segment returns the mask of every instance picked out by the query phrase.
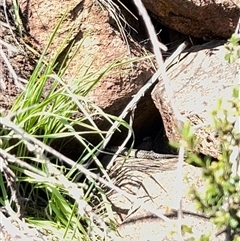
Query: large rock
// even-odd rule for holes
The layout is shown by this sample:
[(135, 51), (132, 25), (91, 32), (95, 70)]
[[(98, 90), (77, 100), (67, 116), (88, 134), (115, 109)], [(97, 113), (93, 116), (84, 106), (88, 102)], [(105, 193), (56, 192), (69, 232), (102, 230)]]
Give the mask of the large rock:
[[(73, 79), (78, 79), (82, 82), (82, 86), (90, 86), (103, 72), (107, 68), (117, 60), (118, 63), (129, 61), (131, 58), (142, 57), (144, 54), (140, 45), (129, 39), (127, 44), (122, 37), (118, 29), (114, 28), (112, 23), (114, 22), (108, 11), (101, 6), (100, 1), (81, 0), (61, 1), (61, 3), (57, 0), (50, 1), (46, 0), (40, 1), (35, 0), (28, 2), (21, 0), (19, 2), (29, 33), (42, 50), (48, 42), (51, 34), (63, 15), (67, 15), (56, 34), (48, 52), (49, 55), (53, 55), (63, 43), (63, 48), (59, 55), (58, 60), (61, 63), (70, 47), (73, 44), (70, 55), (80, 46), (73, 60), (70, 64), (64, 77), (64, 81), (69, 82)], [(154, 71), (150, 60), (146, 58), (145, 60), (137, 61), (133, 63), (127, 63), (114, 68), (103, 76), (97, 84), (88, 94), (89, 99), (91, 100), (109, 114), (119, 115), (131, 99), (146, 82), (150, 78)], [(134, 127), (136, 132), (141, 132), (146, 126), (150, 126), (158, 114), (149, 93), (140, 105), (143, 111), (136, 111)], [(99, 120), (98, 125), (100, 129), (107, 130), (109, 123)], [(70, 153), (72, 147), (79, 155), (80, 149), (71, 144), (67, 149)], [(70, 39), (65, 43), (64, 42), (70, 33)], [(92, 141), (98, 142), (95, 134)], [(151, 114), (155, 109), (155, 117)], [(154, 117), (149, 120), (150, 115)], [(121, 140), (117, 138), (118, 144)], [(87, 71), (88, 77), (85, 77)]]
[[(42, 48), (48, 43), (49, 37), (65, 12), (66, 12), (66, 18), (61, 25), (49, 50), (51, 54), (55, 53), (58, 49), (66, 40), (67, 36), (71, 33), (70, 37), (59, 56), (58, 61), (61, 61), (65, 56), (70, 44), (74, 43), (73, 48), (70, 54), (74, 52), (81, 41), (80, 48), (68, 69), (65, 78), (66, 81), (70, 81), (74, 78), (81, 81), (86, 72), (89, 74), (87, 81), (96, 81), (97, 73), (93, 78), (90, 74), (98, 72), (98, 75), (118, 59), (118, 63), (127, 61), (131, 58), (143, 56), (142, 55), (140, 46), (129, 39), (129, 47), (124, 41), (119, 31), (111, 26), (112, 19), (108, 11), (102, 7), (98, 1), (75, 1), (77, 0), (65, 1), (51, 1), (45, 0), (40, 2), (36, 0), (31, 2), (26, 5), (26, 1), (19, 1), (24, 15), (25, 19), (28, 19), (27, 23), (30, 35), (36, 40)], [(103, 77), (89, 94), (89, 97), (99, 106), (112, 114), (119, 114), (123, 108), (133, 96), (148, 79), (153, 72), (152, 67), (149, 61), (145, 60), (131, 64), (125, 64), (109, 72)]]
[(205, 1), (199, 0), (172, 0), (168, 1), (162, 0), (143, 0), (144, 5), (160, 19), (160, 21), (170, 28), (189, 36), (198, 37), (222, 37), (227, 38), (231, 36), (234, 31), (237, 24), (240, 12), (240, 9), (230, 0)]
[[(192, 230), (193, 236), (197, 241), (201, 234), (212, 234), (210, 239), (217, 241), (224, 240), (224, 233), (214, 237), (217, 232), (216, 227), (211, 223), (209, 218), (202, 213), (197, 209), (193, 198), (189, 193), (190, 188), (193, 188), (201, 193), (205, 193), (205, 182), (201, 176), (202, 172), (201, 168), (194, 167), (188, 164), (184, 164), (183, 169), (183, 179), (182, 184), (177, 178), (179, 175), (179, 171), (177, 168), (178, 158), (155, 160), (130, 158), (126, 161), (124, 158), (118, 157), (110, 175), (114, 183), (124, 191), (137, 197), (137, 202), (132, 202), (115, 191), (111, 190), (107, 195), (116, 214), (116, 218), (118, 221), (118, 232), (121, 237), (115, 240), (121, 241), (125, 240), (130, 241), (142, 240), (140, 241), (171, 240), (180, 240), (180, 238), (170, 234), (171, 230), (176, 232), (178, 223), (181, 222), (177, 219), (178, 201), (181, 196), (181, 202), (183, 215), (182, 224), (188, 225)], [(169, 223), (156, 215), (156, 210), (169, 219)], [(191, 237), (183, 233), (184, 241)], [(148, 207), (140, 205), (142, 203)]]
[[(217, 101), (219, 98), (230, 99), (232, 95), (233, 86), (239, 86), (239, 64), (228, 64), (224, 59), (226, 51), (222, 41), (214, 41), (206, 44), (192, 47), (186, 52), (181, 54), (179, 63), (176, 64), (169, 70), (168, 75), (171, 87), (173, 91), (173, 99), (172, 101), (178, 110), (185, 118), (189, 120), (192, 126), (195, 127), (195, 133), (199, 141), (196, 146), (196, 150), (206, 155), (214, 156), (216, 159), (219, 155), (219, 141), (214, 134), (214, 130), (209, 129), (209, 124), (212, 123), (211, 113), (217, 105)], [(178, 141), (180, 138), (179, 133), (176, 127), (178, 125), (177, 118), (174, 114), (173, 109), (167, 97), (163, 83), (161, 80), (155, 87), (152, 93), (152, 97), (162, 117), (167, 135), (170, 140)]]

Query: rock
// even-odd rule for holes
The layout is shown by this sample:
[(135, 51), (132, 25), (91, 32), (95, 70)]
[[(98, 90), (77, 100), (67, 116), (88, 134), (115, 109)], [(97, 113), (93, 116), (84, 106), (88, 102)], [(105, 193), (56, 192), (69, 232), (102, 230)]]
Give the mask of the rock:
[[(119, 187), (123, 190), (134, 195), (138, 193), (139, 188), (141, 187), (144, 180), (150, 176), (163, 171), (176, 169), (177, 159), (166, 159), (165, 161), (159, 160), (154, 160), (139, 158), (129, 158), (126, 160), (121, 157), (118, 157), (115, 162), (115, 165), (111, 169), (109, 174), (114, 184)], [(132, 206), (131, 201), (125, 197), (118, 193), (111, 191), (107, 195), (113, 206), (113, 210), (115, 210), (119, 216), (118, 223), (121, 223)]]
[(169, 0), (171, 1), (159, 0), (155, 1), (151, 0), (143, 0), (144, 5), (148, 9), (158, 17), (160, 21), (168, 27), (186, 35), (196, 37), (217, 38), (215, 37), (225, 38), (229, 38), (234, 31), (236, 27), (238, 20), (240, 12), (239, 7), (230, 0), (207, 1), (195, 0), (189, 0), (185, 1), (179, 0)]
[[(219, 141), (214, 135), (214, 131), (208, 128), (212, 122), (211, 113), (217, 105), (217, 101), (220, 97), (226, 99), (231, 98), (233, 87), (239, 85), (239, 66), (236, 64), (229, 64), (224, 60), (225, 50), (223, 45), (224, 41), (214, 41), (200, 46), (195, 46), (191, 48), (186, 52), (181, 54), (179, 63), (173, 65), (168, 72), (169, 81), (174, 95), (172, 101), (180, 113), (189, 120), (193, 128), (196, 128), (196, 135), (199, 140), (195, 148), (195, 150), (204, 154), (212, 156), (216, 158), (219, 156)], [(177, 125), (176, 117), (166, 95), (165, 89), (162, 80), (155, 87), (152, 93), (152, 97), (162, 117), (164, 124), (167, 136), (169, 140), (178, 141), (180, 138), (176, 127)]]
[[(108, 72), (98, 81), (98, 77), (112, 64), (117, 61), (119, 63), (128, 61), (132, 58), (142, 57), (144, 55), (141, 46), (131, 39), (126, 43), (117, 29), (111, 25), (113, 21), (112, 17), (107, 10), (103, 8), (99, 1), (92, 1), (88, 0), (82, 1), (75, 1), (77, 0), (59, 2), (55, 0), (51, 1), (45, 0), (40, 2), (36, 0), (27, 4), (26, 1), (20, 0), (19, 3), (23, 13), (24, 19), (27, 19), (26, 25), (29, 29), (29, 33), (42, 49), (48, 42), (51, 34), (65, 12), (66, 17), (60, 27), (49, 50), (49, 55), (53, 55), (58, 50), (59, 46), (64, 45), (57, 60), (61, 63), (70, 47), (73, 42), (73, 46), (70, 55), (79, 47), (75, 57), (69, 66), (63, 79), (67, 82), (78, 78), (87, 89), (94, 81), (98, 82), (96, 85), (88, 94), (89, 99), (109, 114), (119, 115), (132, 98), (154, 73), (151, 61), (147, 59), (130, 63), (119, 65)], [(142, 109), (135, 113), (134, 127), (136, 132), (143, 130), (146, 126), (150, 126), (158, 114), (152, 100), (149, 91), (144, 100), (139, 105)], [(110, 126), (107, 122), (100, 119), (96, 121), (99, 128), (106, 131)], [(73, 149), (79, 153), (80, 149), (71, 144), (66, 148), (69, 152)], [(114, 144), (119, 144), (124, 136), (122, 133), (120, 139), (116, 138), (117, 142)], [(65, 43), (66, 39), (71, 31), (71, 38)], [(93, 138), (94, 144), (97, 144), (96, 134)], [(150, 121), (148, 116), (152, 116)]]
[[(182, 222), (192, 228), (193, 234), (195, 239), (202, 234), (213, 234), (211, 240), (224, 240), (224, 233), (220, 236), (214, 237), (217, 231), (216, 228), (204, 214), (197, 210), (192, 196), (189, 195), (190, 188), (194, 188), (202, 193), (205, 189), (205, 183), (201, 176), (202, 172), (201, 168), (194, 167), (188, 164), (184, 164), (183, 169), (183, 181), (181, 185), (178, 179), (177, 158), (170, 159), (154, 160), (140, 159), (130, 158), (124, 162), (124, 158), (118, 158), (114, 167), (110, 175), (114, 184), (123, 190), (135, 196), (139, 203), (131, 203), (128, 199), (113, 191), (107, 194), (108, 197), (111, 202), (119, 224), (117, 229), (120, 236), (118, 240), (123, 240), (132, 241), (139, 240), (143, 241), (164, 240), (181, 240), (178, 238), (170, 235), (171, 230), (176, 232), (178, 203), (179, 198), (182, 194), (182, 202), (183, 218)], [(169, 223), (155, 215), (156, 210), (169, 219)], [(148, 205), (148, 208), (138, 205), (142, 202), (144, 205)], [(190, 237), (185, 234), (184, 240)]]
[[(129, 40), (129, 47), (124, 41), (120, 33), (110, 25), (112, 20), (107, 10), (102, 7), (99, 2), (88, 1), (71, 1), (63, 2), (59, 5), (58, 1), (31, 1), (30, 5), (26, 5), (26, 1), (20, 1), (20, 5), (23, 11), (25, 19), (27, 18), (31, 36), (37, 41), (42, 48), (48, 43), (50, 35), (60, 20), (66, 10), (66, 18), (61, 25), (54, 39), (49, 51), (51, 55), (57, 51), (59, 46), (64, 43), (70, 31), (72, 31), (70, 39), (64, 45), (64, 49), (59, 55), (58, 61), (61, 61), (65, 56), (70, 44), (75, 43), (70, 54), (74, 52), (80, 44), (80, 48), (68, 69), (64, 79), (70, 82), (73, 78), (78, 79), (87, 85), (87, 81), (97, 81), (98, 76), (108, 67), (116, 61), (120, 62), (129, 61), (130, 58), (141, 57), (141, 47), (132, 40)], [(111, 114), (119, 114), (132, 97), (149, 78), (153, 72), (152, 67), (149, 61), (145, 60), (131, 64), (127, 64), (118, 67), (109, 72), (102, 78), (88, 95), (90, 99), (100, 107)], [(87, 71), (89, 78), (84, 82), (82, 79)], [(90, 75), (97, 72), (92, 78)], [(94, 83), (90, 82), (87, 87)]]

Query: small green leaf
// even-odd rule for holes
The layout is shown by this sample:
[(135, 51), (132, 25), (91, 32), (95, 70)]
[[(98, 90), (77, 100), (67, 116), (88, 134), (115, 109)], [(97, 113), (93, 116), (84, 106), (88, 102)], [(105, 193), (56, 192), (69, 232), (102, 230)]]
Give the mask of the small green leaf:
[(193, 233), (192, 229), (193, 228), (187, 225), (182, 225), (182, 229), (183, 233), (191, 233), (192, 234)]

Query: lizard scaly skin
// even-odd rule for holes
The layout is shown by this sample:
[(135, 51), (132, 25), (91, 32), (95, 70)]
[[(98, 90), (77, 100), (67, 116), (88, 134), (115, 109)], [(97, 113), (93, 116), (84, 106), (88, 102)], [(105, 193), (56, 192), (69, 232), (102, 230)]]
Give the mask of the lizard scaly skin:
[[(137, 158), (150, 159), (156, 160), (157, 159), (170, 158), (174, 158), (178, 157), (178, 155), (172, 154), (163, 154), (157, 153), (153, 151), (148, 151), (144, 150), (134, 149), (129, 150), (125, 147), (119, 154), (120, 155)], [(117, 146), (111, 146), (113, 147), (108, 147), (104, 149), (107, 151), (113, 153), (117, 152), (119, 149), (119, 147)]]

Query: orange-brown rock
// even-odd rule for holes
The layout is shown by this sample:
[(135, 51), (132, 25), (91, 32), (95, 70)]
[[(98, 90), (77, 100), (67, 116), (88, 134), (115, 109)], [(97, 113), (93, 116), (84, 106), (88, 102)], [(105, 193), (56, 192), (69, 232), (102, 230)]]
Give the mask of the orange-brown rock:
[(162, 0), (142, 0), (146, 7), (158, 17), (160, 21), (170, 28), (175, 30), (186, 35), (197, 37), (202, 37), (211, 38), (218, 37), (227, 38), (231, 36), (235, 29), (239, 18), (240, 10), (238, 6), (231, 0), (201, 1), (203, 0), (172, 0), (168, 1)]
[[(98, 1), (78, 1), (74, 0), (70, 1), (45, 1), (31, 1), (27, 6), (25, 1), (19, 1), (27, 22), (31, 35), (42, 48), (48, 43), (51, 34), (65, 12), (66, 17), (59, 29), (50, 48), (49, 53), (53, 54), (58, 50), (59, 46), (64, 45), (64, 48), (59, 55), (58, 61), (61, 62), (65, 56), (67, 51), (72, 43), (74, 43), (71, 53), (73, 53), (80, 44), (80, 48), (68, 69), (65, 78), (66, 81), (71, 81), (73, 78), (81, 80), (86, 72), (89, 74), (99, 71), (98, 75), (116, 61), (121, 62), (127, 61), (131, 58), (142, 56), (141, 51), (141, 47), (129, 39), (129, 46), (124, 41), (119, 31), (111, 26), (112, 19), (107, 10), (102, 7)], [(117, 68), (109, 72), (101, 79), (93, 90), (88, 94), (96, 104), (110, 113), (118, 114), (130, 99), (147, 80), (152, 75), (151, 65), (149, 61), (142, 61), (132, 64), (126, 64)], [(97, 75), (93, 77), (89, 77), (87, 81), (96, 81)], [(66, 43), (64, 43), (69, 35), (70, 36)]]
[[(83, 0), (78, 1), (74, 0), (68, 1), (50, 1), (46, 0), (40, 1), (34, 0), (28, 3), (23, 0), (19, 0), (20, 6), (29, 29), (29, 33), (42, 50), (48, 42), (51, 34), (63, 15), (67, 15), (60, 26), (48, 51), (49, 57), (58, 51), (59, 46), (63, 45), (57, 61), (61, 63), (70, 47), (73, 43), (73, 47), (70, 51), (70, 56), (79, 46), (79, 49), (69, 66), (64, 77), (64, 81), (70, 82), (73, 78), (82, 81), (82, 85), (90, 86), (107, 68), (115, 62), (120, 63), (128, 61), (132, 58), (142, 57), (144, 54), (140, 45), (135, 42), (131, 39), (126, 43), (119, 31), (115, 26), (116, 25), (109, 13), (100, 3), (100, 1)], [(151, 76), (154, 72), (152, 64), (150, 60), (146, 58), (145, 60), (137, 61), (133, 63), (126, 63), (114, 68), (103, 76), (92, 90), (88, 93), (88, 97), (96, 104), (108, 113), (116, 115), (120, 114), (124, 108), (132, 98)], [(155, 118), (158, 114), (149, 93), (146, 98), (139, 105), (142, 109), (136, 113), (134, 127), (137, 132), (146, 127), (151, 125)], [(105, 122), (98, 123), (100, 128), (106, 130), (109, 125)], [(155, 117), (151, 113), (155, 110)], [(86, 71), (89, 77), (86, 79)], [(147, 116), (152, 116), (151, 120)]]

